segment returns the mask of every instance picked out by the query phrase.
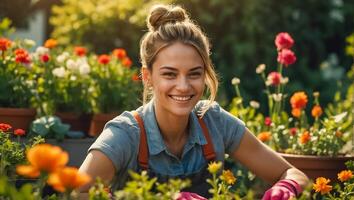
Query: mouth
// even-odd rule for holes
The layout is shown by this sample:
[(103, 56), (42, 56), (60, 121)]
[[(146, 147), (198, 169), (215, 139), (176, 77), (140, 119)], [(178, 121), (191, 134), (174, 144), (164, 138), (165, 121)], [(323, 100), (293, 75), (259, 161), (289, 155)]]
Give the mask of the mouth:
[(180, 96), (174, 95), (169, 95), (169, 97), (170, 97), (174, 100), (180, 102), (186, 102), (190, 100), (195, 96), (193, 95), (186, 95), (182, 96), (178, 95)]

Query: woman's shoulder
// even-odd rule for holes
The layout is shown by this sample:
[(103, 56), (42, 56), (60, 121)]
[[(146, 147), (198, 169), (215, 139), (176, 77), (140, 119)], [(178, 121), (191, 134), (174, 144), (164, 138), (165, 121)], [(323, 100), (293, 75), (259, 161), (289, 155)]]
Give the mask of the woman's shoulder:
[(205, 113), (207, 115), (214, 115), (218, 113), (220, 113), (221, 109), (222, 109), (219, 104), (215, 101), (210, 102), (209, 100), (199, 100), (194, 109), (194, 111), (198, 114), (204, 111), (204, 108), (205, 110), (207, 106), (208, 107)]
[(104, 128), (105, 129), (109, 128), (113, 128), (115, 127), (121, 129), (128, 130), (133, 129), (137, 129), (138, 127), (137, 121), (135, 119), (133, 113), (135, 111), (124, 111), (124, 112), (107, 122)]

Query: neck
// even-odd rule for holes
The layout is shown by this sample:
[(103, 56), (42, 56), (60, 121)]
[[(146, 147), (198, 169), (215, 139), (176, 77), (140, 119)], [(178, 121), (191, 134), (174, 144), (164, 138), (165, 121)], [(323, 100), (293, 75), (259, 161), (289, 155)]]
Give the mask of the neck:
[(188, 134), (188, 129), (189, 115), (187, 116), (178, 116), (167, 113), (162, 111), (155, 107), (155, 112), (157, 123), (160, 129), (161, 134), (166, 144), (178, 144), (185, 141), (185, 139)]

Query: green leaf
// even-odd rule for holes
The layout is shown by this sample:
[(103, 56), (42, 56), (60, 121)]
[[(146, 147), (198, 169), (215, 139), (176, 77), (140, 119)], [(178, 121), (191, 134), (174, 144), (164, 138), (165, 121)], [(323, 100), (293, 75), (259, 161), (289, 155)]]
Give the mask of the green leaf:
[(31, 129), (31, 133), (32, 132), (41, 136), (44, 137), (49, 133), (49, 128), (46, 124), (40, 123), (40, 122), (36, 120), (36, 121), (32, 123)]

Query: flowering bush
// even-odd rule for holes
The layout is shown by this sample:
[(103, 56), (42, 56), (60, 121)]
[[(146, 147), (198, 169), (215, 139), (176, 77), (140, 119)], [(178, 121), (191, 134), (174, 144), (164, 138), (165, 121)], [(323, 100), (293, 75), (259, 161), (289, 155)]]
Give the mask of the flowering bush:
[(95, 97), (94, 112), (99, 113), (120, 112), (126, 109), (134, 109), (137, 105), (140, 92), (141, 86), (136, 70), (131, 69), (132, 62), (126, 53), (125, 49), (116, 49), (109, 55), (105, 54), (97, 56), (95, 55), (91, 56), (90, 61), (92, 68), (92, 77), (97, 90)]
[(0, 103), (0, 107), (19, 107), (26, 108), (30, 107), (31, 97), (32, 97), (31, 92), (35, 87), (33, 84), (30, 84), (30, 80), (32, 80), (32, 60), (27, 48), (32, 47), (31, 42), (27, 40), (21, 41), (12, 41), (9, 39), (4, 37), (0, 37)]
[(0, 123), (0, 174), (9, 176), (11, 179), (15, 178), (14, 167), (15, 165), (25, 163), (25, 153), (24, 155), (25, 150), (35, 145), (45, 141), (40, 137), (35, 137), (28, 141), (24, 143), (19, 142), (20, 137), (25, 136), (25, 131), (21, 129), (14, 129), (10, 124)]
[(288, 33), (279, 33), (275, 39), (275, 43), (278, 52), (278, 56), (277, 60), (279, 64), (277, 70), (269, 72), (266, 76), (266, 64), (261, 64), (256, 68), (256, 73), (260, 75), (264, 81), (265, 85), (265, 92), (267, 96), (268, 104), (268, 114), (265, 116), (257, 112), (259, 106), (258, 102), (250, 101), (250, 107), (243, 107), (243, 100), (238, 87), (240, 80), (236, 78), (232, 80), (236, 91), (236, 96), (232, 102), (230, 112), (244, 120), (252, 132), (254, 132), (261, 141), (269, 145), (274, 149), (280, 152), (284, 152), (298, 154), (323, 155), (336, 155), (342, 150), (344, 145), (350, 140), (350, 132), (348, 129), (348, 123), (345, 117), (347, 115), (340, 112), (336, 112), (331, 116), (324, 117), (322, 108), (319, 101), (319, 92), (313, 94), (311, 113), (311, 121), (306, 112), (310, 99), (304, 91), (299, 91), (292, 94), (289, 100), (291, 108), (291, 115), (285, 111), (285, 106), (288, 95), (285, 92), (285, 87), (290, 78), (283, 76), (283, 69), (288, 67), (296, 61), (296, 55), (289, 49), (293, 46), (294, 41)]

